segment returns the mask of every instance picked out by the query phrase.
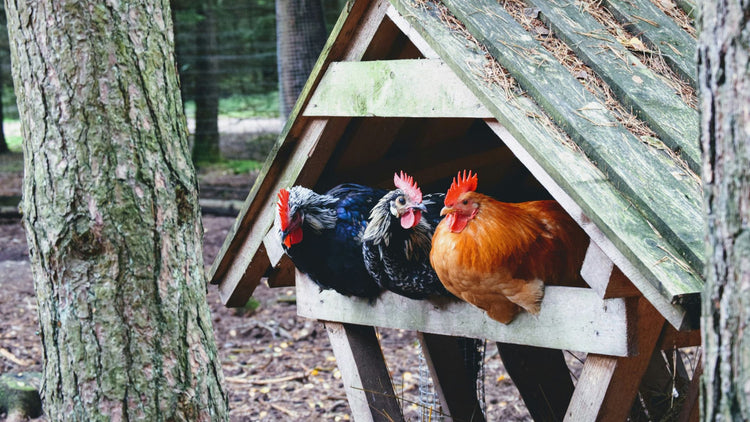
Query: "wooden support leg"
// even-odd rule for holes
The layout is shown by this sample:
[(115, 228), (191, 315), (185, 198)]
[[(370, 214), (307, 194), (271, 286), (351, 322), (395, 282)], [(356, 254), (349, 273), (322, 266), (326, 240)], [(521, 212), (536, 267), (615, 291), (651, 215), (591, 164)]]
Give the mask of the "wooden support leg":
[(354, 420), (358, 421), (389, 422), (404, 420), (402, 413), (395, 395), (390, 377), (386, 367), (383, 355), (373, 327), (331, 322), (325, 322), (326, 327), (342, 378), (347, 396)]
[(702, 363), (702, 356), (699, 356), (693, 376), (687, 390), (685, 399), (682, 410), (677, 420), (679, 422), (698, 422), (700, 415), (699, 397), (700, 391), (700, 379), (703, 372)]
[(673, 383), (673, 376), (661, 351), (657, 349), (653, 352), (650, 360), (638, 390), (640, 394), (643, 404), (653, 420), (662, 420), (670, 409)]
[(639, 392), (651, 420), (663, 420), (676, 404), (672, 394), (674, 388), (681, 395), (686, 394), (690, 379), (682, 361), (681, 352), (675, 348), (669, 350), (665, 341), (671, 341), (672, 337), (669, 332), (672, 326), (667, 326), (662, 333), (656, 349), (653, 353), (650, 361), (639, 388)]
[(499, 354), (507, 371), (520, 393), (534, 421), (562, 421), (573, 394), (574, 388), (570, 373), (561, 350), (543, 348), (505, 343), (497, 343)]
[(465, 368), (463, 356), (460, 350), (457, 337), (453, 337), (419, 332), (419, 340), (433, 379), (435, 387), (439, 396), (444, 413), (454, 420), (472, 422), (485, 422), (476, 394), (476, 385), (472, 383)]
[(638, 355), (630, 357), (615, 357), (592, 354), (588, 355), (564, 421), (576, 422), (595, 421), (625, 421), (630, 411), (643, 375), (650, 361), (665, 321), (647, 300), (640, 298), (638, 302), (637, 320), (635, 325)]

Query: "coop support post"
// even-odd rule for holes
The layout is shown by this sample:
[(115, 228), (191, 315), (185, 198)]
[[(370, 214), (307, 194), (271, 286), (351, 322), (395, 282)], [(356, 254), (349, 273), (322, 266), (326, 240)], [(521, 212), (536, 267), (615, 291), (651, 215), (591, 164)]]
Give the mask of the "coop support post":
[(465, 366), (464, 359), (459, 348), (458, 337), (448, 336), (419, 332), (418, 337), (434, 383), (444, 414), (456, 421), (479, 422), (485, 421), (476, 393), (476, 385), (472, 383)]
[(341, 374), (349, 404), (355, 421), (378, 422), (385, 422), (404, 421), (403, 416), (394, 392), (392, 384), (374, 328), (370, 326), (347, 324), (326, 321), (325, 325)]
[(537, 421), (561, 421), (564, 417), (574, 391), (574, 385), (568, 368), (562, 350), (497, 342), (497, 348), (505, 368), (522, 397), (533, 419)]
[(591, 240), (581, 269), (581, 275), (588, 285), (602, 298), (627, 297), (637, 296), (641, 294), (637, 289), (593, 240)]
[[(647, 369), (644, 375), (639, 388), (642, 403), (645, 407), (651, 420), (665, 420), (668, 414), (673, 411), (673, 407), (682, 407), (682, 415), (686, 408), (691, 409), (697, 405), (697, 396), (691, 397), (690, 391), (691, 385), (691, 380), (682, 358), (682, 352), (677, 348), (682, 346), (677, 343), (681, 338), (675, 335), (674, 328), (670, 325), (666, 325), (662, 332)], [(677, 392), (678, 396), (673, 396), (673, 389)], [(689, 340), (690, 336), (683, 337)]]
[(703, 373), (702, 354), (699, 354), (693, 375), (687, 390), (683, 407), (677, 419), (677, 422), (698, 422), (700, 415), (699, 397), (700, 391), (700, 380)]
[(627, 418), (644, 374), (650, 362), (665, 321), (659, 313), (644, 297), (639, 298), (633, 334), (637, 340), (637, 355), (629, 357), (616, 357), (594, 354), (588, 355), (565, 417), (565, 422), (608, 421), (623, 421)]

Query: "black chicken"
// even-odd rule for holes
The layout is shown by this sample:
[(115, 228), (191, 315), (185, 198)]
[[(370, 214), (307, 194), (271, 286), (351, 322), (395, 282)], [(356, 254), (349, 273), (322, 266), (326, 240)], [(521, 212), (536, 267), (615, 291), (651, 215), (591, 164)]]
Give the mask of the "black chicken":
[(378, 284), (383, 288), (413, 299), (423, 299), (431, 295), (449, 295), (438, 278), (430, 264), (429, 257), (433, 232), (442, 218), (440, 215), (444, 194), (432, 194), (422, 197), (421, 191), (412, 178), (402, 173), (394, 175), (394, 183), (397, 188), (384, 195), (372, 209), (367, 227), (362, 240), (362, 250), (366, 268)]
[(386, 191), (355, 184), (341, 184), (322, 195), (302, 186), (295, 186), (289, 189), (281, 189), (278, 195), (278, 212), (275, 224), (280, 236), (284, 250), (298, 269), (307, 275), (323, 289), (333, 289), (342, 294), (368, 298), (372, 299), (378, 296), (382, 290), (369, 274), (364, 265), (361, 254), (361, 240), (367, 224), (367, 214)]
[[(421, 190), (411, 176), (402, 173), (393, 175), (396, 189), (385, 194), (372, 209), (362, 243), (362, 251), (366, 268), (378, 284), (383, 288), (413, 299), (424, 299), (430, 296), (437, 295), (454, 297), (443, 286), (432, 267), (429, 259), (432, 236), (437, 225), (441, 220), (440, 211), (442, 207), (444, 195), (439, 193), (422, 196)], [(483, 353), (478, 350), (483, 347), (484, 341), (462, 337), (458, 339), (466, 370), (470, 380), (476, 384), (481, 369)]]

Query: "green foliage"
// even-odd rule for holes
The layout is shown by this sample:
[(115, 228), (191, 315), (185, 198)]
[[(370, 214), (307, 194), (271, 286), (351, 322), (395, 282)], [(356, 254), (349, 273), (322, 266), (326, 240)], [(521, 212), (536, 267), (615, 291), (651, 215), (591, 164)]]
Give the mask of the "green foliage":
[[(279, 110), (278, 101), (278, 92), (276, 90), (269, 92), (250, 95), (233, 95), (227, 98), (221, 98), (219, 101), (219, 116), (238, 118), (271, 117), (278, 117)], [(195, 117), (195, 102), (191, 100), (187, 100), (184, 105), (185, 112), (188, 117)]]
[(253, 297), (250, 297), (247, 302), (243, 308), (246, 314), (251, 314), (255, 312), (260, 306), (261, 305), (260, 301), (259, 301)]
[(23, 138), (20, 134), (18, 135), (8, 135), (6, 134), (5, 138), (8, 149), (12, 152), (22, 152), (22, 148)]
[(233, 95), (227, 98), (220, 99), (219, 106), (219, 114), (225, 116), (238, 118), (257, 117), (278, 117), (279, 109), (279, 100), (278, 91), (274, 91), (252, 95)]
[(216, 162), (202, 162), (196, 163), (196, 166), (200, 168), (204, 172), (220, 172), (236, 174), (244, 174), (259, 170), (263, 166), (261, 162), (254, 160), (233, 160), (223, 159)]
[(253, 171), (259, 170), (263, 163), (253, 160), (227, 160), (222, 163), (235, 174), (240, 174), (249, 173)]
[[(3, 128), (6, 144), (11, 152), (22, 152), (23, 137), (22, 137), (20, 121), (16, 119), (11, 119), (7, 117), (3, 120)], [(8, 109), (4, 109), (4, 111)]]

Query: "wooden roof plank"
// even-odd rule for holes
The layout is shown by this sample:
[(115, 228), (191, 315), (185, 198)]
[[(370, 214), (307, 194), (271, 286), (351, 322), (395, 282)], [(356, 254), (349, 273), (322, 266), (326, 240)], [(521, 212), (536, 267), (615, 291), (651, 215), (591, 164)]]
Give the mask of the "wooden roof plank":
[(705, 253), (702, 231), (696, 228), (703, 219), (701, 208), (701, 193), (698, 182), (661, 151), (643, 143), (618, 123), (598, 100), (590, 93), (545, 49), (532, 37), (495, 0), (480, 0), (469, 2), (446, 0), (444, 2), (455, 16), (462, 21), (473, 36), (486, 46), (493, 56), (545, 110), (557, 124), (563, 127), (573, 139), (609, 178), (670, 242), (674, 244), (682, 257), (698, 271), (702, 271)]
[[(696, 86), (697, 66), (695, 58), (696, 46), (696, 40), (649, 0), (604, 0), (604, 5), (625, 27), (629, 31), (641, 38), (651, 49), (658, 50), (670, 67), (694, 87)], [(686, 3), (685, 7), (690, 8)]]
[(416, 30), (411, 27), (395, 9), (391, 4), (386, 13), (388, 17), (410, 40), (420, 51), (424, 56), (426, 58), (439, 58), (439, 56), (419, 34)]
[(697, 12), (697, 6), (695, 1), (691, 0), (676, 0), (675, 2), (677, 6), (685, 12), (690, 18), (695, 19)]
[(424, 117), (433, 118), (446, 117), (479, 118), (492, 117), (487, 110), (444, 63), (437, 59), (421, 59), (419, 60), (398, 60), (331, 63), (312, 96), (303, 114), (307, 116), (395, 117)]
[[(604, 251), (604, 240), (613, 246), (605, 250), (615, 263), (673, 325), (679, 329), (684, 325), (685, 310), (671, 302), (679, 295), (700, 293), (702, 286), (700, 278), (693, 270), (677, 264), (672, 258), (664, 260), (665, 253), (662, 248), (676, 254), (670, 245), (649, 227), (642, 215), (633, 208), (595, 166), (577, 149), (569, 145), (564, 136), (554, 128), (548, 127), (538, 118), (543, 112), (530, 99), (520, 96), (508, 96), (501, 86), (486, 82), (483, 77), (483, 69), (490, 66), (484, 52), (477, 47), (468, 46), (463, 36), (448, 29), (432, 7), (415, 7), (405, 0), (394, 0), (394, 5), (400, 12), (442, 56), (446, 58), (446, 62), (488, 108), (519, 144), (510, 147), (526, 166), (538, 165), (548, 177), (533, 173), (559, 202), (563, 194), (573, 199), (566, 202), (577, 204), (590, 221), (587, 232), (591, 235), (590, 226), (600, 227), (606, 238), (597, 241)], [(625, 217), (612, 219), (605, 212), (610, 209)], [(620, 260), (613, 257), (618, 253), (622, 254)], [(626, 266), (629, 261), (634, 267)]]
[[(589, 14), (581, 10), (580, 6), (573, 2), (566, 3), (553, 0), (526, 0), (539, 9), (544, 19), (555, 32), (556, 36), (563, 40), (570, 48), (608, 84), (624, 104), (635, 110), (638, 116), (652, 128), (666, 145), (682, 157), (694, 172), (700, 173), (701, 159), (698, 136), (699, 117), (697, 111), (685, 104), (674, 90), (668, 86)], [(613, 5), (620, 0), (612, 0)]]
[[(497, 122), (487, 122), (505, 143), (537, 179), (580, 225), (591, 238), (655, 308), (677, 329), (690, 329), (698, 326), (697, 315), (688, 314), (682, 303), (699, 303), (699, 297), (702, 286), (700, 278), (691, 269), (672, 258), (677, 253), (613, 187), (591, 164), (578, 158), (578, 153), (563, 145), (552, 148), (561, 165), (550, 172), (543, 168), (535, 157), (548, 153), (550, 149), (522, 143)], [(520, 102), (528, 113), (536, 106), (524, 98)], [(558, 184), (551, 174), (559, 176), (561, 170), (567, 179)], [(535, 141), (533, 136), (526, 141)]]

